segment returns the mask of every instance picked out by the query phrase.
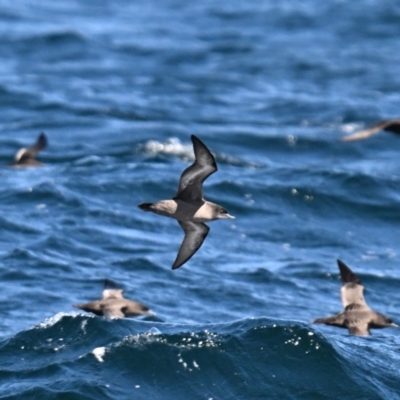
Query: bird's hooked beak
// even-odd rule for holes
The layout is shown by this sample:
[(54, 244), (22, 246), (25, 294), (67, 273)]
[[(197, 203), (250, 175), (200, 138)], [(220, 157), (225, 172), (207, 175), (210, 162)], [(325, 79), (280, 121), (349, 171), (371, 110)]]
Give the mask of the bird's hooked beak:
[(395, 324), (396, 323), (391, 323), (390, 326), (392, 327), (399, 328), (399, 325)]
[(233, 216), (227, 213), (223, 215), (223, 218), (231, 219), (235, 219), (237, 218)]

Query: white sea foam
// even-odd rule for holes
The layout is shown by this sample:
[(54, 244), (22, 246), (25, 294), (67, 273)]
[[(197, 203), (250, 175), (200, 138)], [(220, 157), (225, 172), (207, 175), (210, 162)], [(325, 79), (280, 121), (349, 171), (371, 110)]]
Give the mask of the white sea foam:
[[(192, 143), (183, 144), (176, 138), (170, 138), (165, 142), (160, 142), (155, 140), (151, 140), (138, 147), (139, 151), (152, 156), (159, 154), (165, 154), (175, 156), (187, 161), (194, 161), (194, 152)], [(253, 168), (262, 168), (264, 165), (257, 163), (245, 161), (225, 154), (219, 153), (217, 155), (213, 153), (217, 161), (221, 161), (228, 164)]]
[(340, 127), (341, 131), (345, 132), (346, 133), (352, 133), (356, 131), (361, 129), (362, 127), (362, 125), (354, 123), (346, 123), (348, 124), (344, 124)]
[(105, 347), (98, 347), (93, 350), (92, 353), (99, 362), (104, 362), (103, 356), (105, 355), (106, 349)]
[(48, 328), (52, 326), (62, 319), (63, 317), (68, 316), (72, 316), (74, 317), (78, 314), (74, 313), (70, 313), (60, 312), (53, 316), (45, 319), (45, 320), (33, 326), (33, 329), (38, 328)]
[(149, 141), (144, 144), (141, 150), (150, 155), (162, 154), (166, 154), (181, 157), (187, 160), (194, 160), (193, 144), (189, 143), (187, 144), (183, 144), (176, 138), (171, 138), (163, 143), (158, 141), (152, 140)]

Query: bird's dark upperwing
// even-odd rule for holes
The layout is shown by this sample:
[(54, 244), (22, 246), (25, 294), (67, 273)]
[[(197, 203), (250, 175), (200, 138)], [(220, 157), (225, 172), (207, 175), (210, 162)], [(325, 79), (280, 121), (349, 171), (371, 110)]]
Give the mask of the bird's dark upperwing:
[(362, 284), (360, 280), (357, 276), (345, 263), (340, 260), (337, 260), (338, 265), (340, 272), (343, 284), (347, 283), (351, 283)]
[(203, 199), (203, 191), (202, 186), (205, 179), (217, 170), (217, 166), (214, 157), (202, 141), (195, 136), (193, 134), (191, 137), (193, 144), (195, 156), (195, 162), (183, 172), (180, 178), (179, 187), (174, 199), (179, 199), (185, 201), (197, 201)]
[(183, 222), (182, 221), (178, 221), (185, 233), (184, 239), (181, 245), (176, 259), (171, 269), (177, 269), (190, 259), (201, 246), (205, 239), (208, 234), (210, 228), (203, 223), (196, 223), (187, 221)]
[(36, 154), (47, 146), (48, 142), (45, 133), (42, 132), (39, 136), (36, 143), (32, 146), (28, 148), (29, 151)]
[(378, 133), (383, 130), (386, 131), (391, 131), (396, 133), (400, 133), (400, 119), (396, 119), (390, 120), (381, 121), (364, 130), (360, 131), (346, 137), (342, 138), (342, 141), (353, 141), (365, 139), (370, 137)]
[(29, 160), (34, 160), (38, 152), (47, 146), (47, 138), (45, 134), (41, 133), (38, 138), (36, 142), (33, 146), (26, 148), (22, 149), (16, 154), (15, 159), (15, 163), (18, 164), (23, 164), (27, 162)]
[(319, 318), (313, 321), (313, 323), (317, 323), (322, 324), (331, 325), (345, 328), (345, 318), (344, 313), (340, 313), (333, 316), (321, 318)]
[(91, 302), (82, 304), (74, 304), (73, 307), (76, 308), (83, 310), (87, 312), (91, 312), (99, 316), (101, 316), (103, 315), (103, 311), (101, 306), (101, 302), (99, 301), (95, 301)]

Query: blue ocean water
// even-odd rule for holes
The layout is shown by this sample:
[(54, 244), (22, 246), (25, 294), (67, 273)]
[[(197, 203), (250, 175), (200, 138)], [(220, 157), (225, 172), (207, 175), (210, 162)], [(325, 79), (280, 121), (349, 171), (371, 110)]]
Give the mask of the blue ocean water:
[[(41, 130), (49, 137), (49, 147), (38, 156), (46, 166), (34, 169), (0, 168), (0, 309), (0, 399), (393, 399), (400, 398), (400, 329), (375, 330), (368, 338), (350, 337), (346, 330), (310, 325), (310, 321), (342, 310), (336, 258), (344, 260), (365, 283), (367, 304), (400, 322), (400, 271), (399, 267), (400, 177), (399, 138), (386, 132), (363, 142), (343, 143), (338, 139), (380, 119), (399, 117), (400, 91), (400, 4), (390, 0), (330, 1), (276, 1), (185, 2), (181, 0), (104, 2), (17, 0), (0, 4), (0, 164), (7, 165), (19, 148), (32, 144)], [(174, 195), (180, 174), (194, 159), (189, 135), (196, 134), (215, 155), (219, 169), (204, 185), (206, 198), (224, 206), (237, 220), (210, 222), (211, 232), (197, 254), (179, 270), (170, 270), (184, 233), (175, 221), (138, 210), (137, 205)], [(126, 320), (108, 320), (78, 312), (71, 305), (99, 298), (105, 277), (123, 284), (126, 296), (144, 303), (157, 313), (156, 317)]]

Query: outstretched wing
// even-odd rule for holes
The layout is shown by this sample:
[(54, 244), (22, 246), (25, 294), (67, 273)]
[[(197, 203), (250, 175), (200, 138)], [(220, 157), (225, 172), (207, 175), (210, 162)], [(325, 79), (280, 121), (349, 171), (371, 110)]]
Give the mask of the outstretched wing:
[(369, 308), (365, 301), (363, 296), (363, 292), (364, 288), (360, 280), (346, 264), (339, 260), (337, 260), (342, 279), (341, 296), (342, 302), (345, 309), (353, 309), (357, 308), (359, 310), (365, 309), (369, 309)]
[(176, 259), (171, 269), (177, 269), (189, 260), (201, 246), (205, 239), (208, 234), (210, 228), (206, 224), (202, 223), (196, 223), (187, 221), (183, 222), (182, 221), (178, 221), (185, 233), (184, 239), (181, 245)]
[(180, 178), (179, 187), (174, 199), (180, 199), (184, 201), (192, 201), (201, 200), (203, 197), (203, 193), (202, 186), (205, 179), (217, 170), (217, 166), (214, 157), (202, 141), (193, 135), (191, 137), (193, 144), (195, 156), (195, 162), (183, 172)]
[(360, 131), (346, 137), (342, 138), (342, 141), (353, 141), (365, 139), (370, 137), (378, 133), (383, 130), (386, 131), (391, 131), (396, 133), (400, 133), (400, 119), (396, 119), (390, 120), (381, 121), (364, 130)]
[(14, 159), (15, 163), (23, 163), (36, 157), (37, 153), (47, 146), (48, 143), (46, 135), (42, 132), (39, 136), (36, 142), (33, 146), (26, 148), (20, 149), (16, 154)]
[(39, 136), (35, 144), (27, 149), (29, 150), (29, 151), (36, 154), (43, 149), (48, 145), (48, 141), (46, 136), (44, 132), (42, 132)]
[(345, 318), (344, 313), (340, 313), (329, 317), (318, 318), (311, 323), (323, 324), (335, 326), (345, 328)]

